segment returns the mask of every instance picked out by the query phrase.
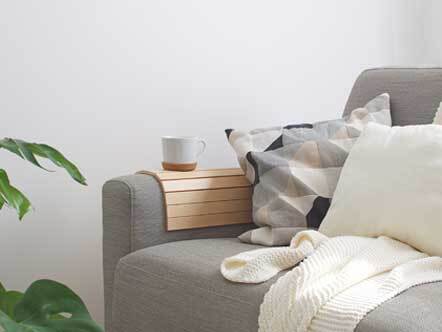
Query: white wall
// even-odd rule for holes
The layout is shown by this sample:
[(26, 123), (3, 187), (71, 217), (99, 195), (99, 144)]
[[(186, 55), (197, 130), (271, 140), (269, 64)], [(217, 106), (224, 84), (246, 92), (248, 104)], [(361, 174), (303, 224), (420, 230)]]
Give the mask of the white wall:
[(64, 0), (28, 1), (0, 1), (0, 136), (9, 136), (53, 144), (79, 165), (90, 183), (86, 188), (73, 183), (63, 172), (47, 174), (1, 151), (1, 166), (9, 171), (12, 182), (25, 191), (35, 206), (35, 210), (20, 224), (12, 211), (1, 211), (0, 216), (0, 278), (8, 287), (21, 289), (37, 278), (53, 278), (68, 284), (83, 297), (98, 320), (102, 321), (101, 231), (101, 187), (106, 179), (142, 169), (157, 168), (161, 160), (159, 136), (169, 134), (199, 135), (208, 141), (208, 150), (201, 159), (201, 167), (236, 165), (222, 130), (228, 127), (254, 127), (339, 117), (353, 81), (360, 71), (368, 67), (393, 64), (414, 64), (420, 56), (415, 46), (422, 41), (417, 30), (416, 13), (422, 13), (417, 0), (358, 0), (272, 1), (234, 0), (218, 1), (196, 0), (128, 1), (92, 0), (70, 1)]
[(423, 60), (425, 64), (431, 65), (442, 66), (442, 15), (441, 17), (442, 9), (442, 1), (438, 0), (429, 0), (425, 9), (425, 19), (423, 25), (424, 31), (423, 38), (424, 42), (423, 55)]

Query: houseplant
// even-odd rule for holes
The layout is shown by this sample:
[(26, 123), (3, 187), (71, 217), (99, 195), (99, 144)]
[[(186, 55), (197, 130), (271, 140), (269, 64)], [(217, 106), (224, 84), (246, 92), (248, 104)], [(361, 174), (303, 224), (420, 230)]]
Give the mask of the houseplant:
[[(11, 332), (103, 332), (102, 328), (94, 322), (81, 298), (66, 286), (55, 281), (47, 280), (38, 280), (31, 284), (27, 290), (23, 293), (16, 291), (7, 291), (0, 282), (0, 331)], [(37, 158), (49, 159), (53, 164), (66, 170), (73, 179), (82, 185), (86, 185), (86, 180), (75, 165), (63, 156), (60, 152), (48, 145), (44, 144), (31, 143), (17, 139), (5, 138), (0, 140), (0, 148), (10, 152), (40, 168), (48, 170), (42, 166)], [(31, 204), (28, 198), (18, 189), (12, 185), (6, 171), (0, 167), (0, 210), (6, 206), (15, 209), (20, 220), (31, 210)]]

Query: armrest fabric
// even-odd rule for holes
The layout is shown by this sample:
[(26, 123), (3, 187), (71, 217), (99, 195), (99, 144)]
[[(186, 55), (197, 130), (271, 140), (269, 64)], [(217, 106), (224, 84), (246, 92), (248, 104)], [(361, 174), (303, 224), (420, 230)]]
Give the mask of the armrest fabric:
[(176, 231), (167, 232), (165, 226), (165, 211), (163, 195), (160, 185), (153, 176), (137, 174), (115, 178), (106, 182), (103, 187), (103, 260), (105, 307), (106, 327), (110, 326), (111, 316), (112, 294), (115, 268), (119, 260), (130, 253), (140, 249), (173, 241), (204, 238), (235, 237), (254, 227), (253, 224), (234, 225)]

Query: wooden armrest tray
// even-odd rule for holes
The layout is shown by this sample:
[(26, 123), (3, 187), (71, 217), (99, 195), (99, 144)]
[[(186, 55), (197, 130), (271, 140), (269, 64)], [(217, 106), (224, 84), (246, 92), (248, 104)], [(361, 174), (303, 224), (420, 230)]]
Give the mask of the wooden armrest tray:
[(252, 223), (252, 217), (251, 186), (241, 169), (235, 168), (223, 169), (196, 170), (191, 172), (159, 171), (141, 171), (137, 174), (145, 174), (153, 176), (157, 179), (162, 189), (166, 211), (166, 230), (169, 231), (226, 225)]

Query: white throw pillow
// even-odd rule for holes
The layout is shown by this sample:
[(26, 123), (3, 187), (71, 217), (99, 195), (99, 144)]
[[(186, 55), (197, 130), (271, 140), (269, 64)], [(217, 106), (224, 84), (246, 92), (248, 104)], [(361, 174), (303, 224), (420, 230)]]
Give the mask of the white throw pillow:
[(433, 124), (435, 124), (442, 125), (442, 102), (441, 102), (439, 107), (437, 111), (436, 112), (435, 116), (433, 120)]
[(351, 151), (344, 166), (328, 212), (319, 229), (323, 233), (328, 236), (351, 235), (374, 237), (384, 235), (397, 239), (431, 255), (442, 255), (442, 125), (427, 125), (396, 127), (390, 127), (369, 123)]

